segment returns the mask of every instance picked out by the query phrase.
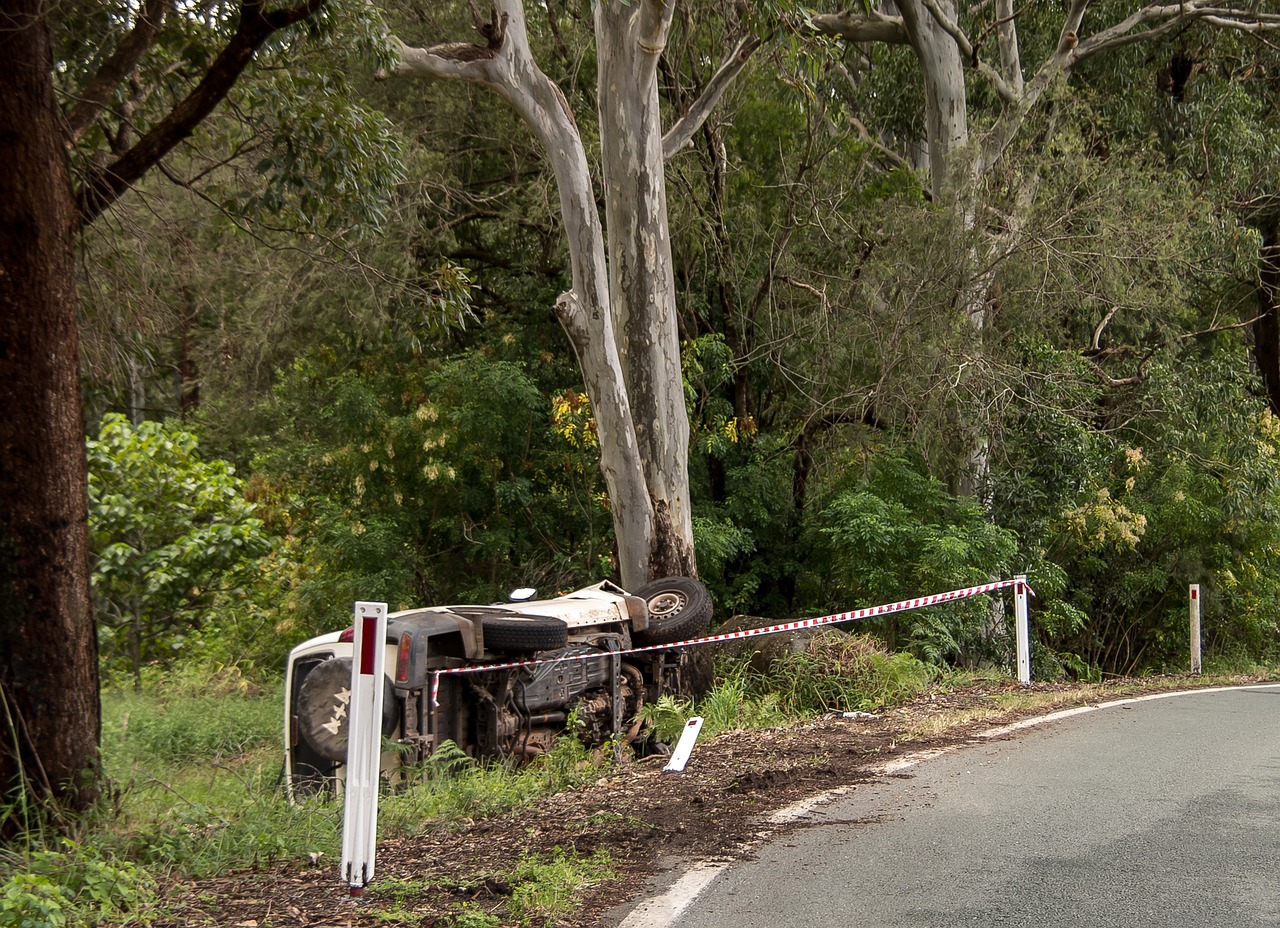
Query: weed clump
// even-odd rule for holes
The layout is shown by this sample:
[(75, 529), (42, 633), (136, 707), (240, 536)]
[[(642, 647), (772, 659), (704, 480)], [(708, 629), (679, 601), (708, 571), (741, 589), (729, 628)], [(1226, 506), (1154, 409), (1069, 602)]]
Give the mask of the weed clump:
[(776, 694), (782, 706), (792, 715), (803, 716), (832, 711), (866, 711), (904, 701), (919, 693), (938, 676), (938, 669), (905, 652), (889, 652), (873, 635), (849, 634), (828, 628), (811, 636), (803, 649), (780, 654), (754, 682), (761, 692)]
[(830, 711), (864, 711), (908, 700), (929, 685), (941, 671), (909, 654), (889, 652), (874, 636), (823, 629), (809, 637), (799, 650), (771, 649), (767, 661), (760, 660), (761, 652), (741, 652), (718, 661), (716, 685), (702, 699), (692, 700), (666, 696), (642, 709), (642, 715), (659, 740), (673, 744), (692, 715), (703, 717), (703, 738), (728, 730), (778, 727)]

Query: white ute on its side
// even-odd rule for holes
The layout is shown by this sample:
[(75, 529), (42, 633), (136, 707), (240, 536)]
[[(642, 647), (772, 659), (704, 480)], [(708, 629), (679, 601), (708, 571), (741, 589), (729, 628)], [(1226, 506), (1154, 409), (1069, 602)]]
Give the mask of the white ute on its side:
[[(641, 738), (638, 712), (645, 702), (681, 689), (679, 650), (659, 650), (627, 655), (632, 647), (672, 643), (702, 635), (711, 620), (712, 602), (704, 585), (691, 578), (673, 577), (655, 581), (630, 593), (607, 581), (554, 598), (493, 605), (458, 605), (405, 610), (388, 616), (383, 735), (398, 746), (383, 754), (383, 772), (424, 759), (444, 741), (452, 741), (470, 756), (533, 755), (546, 751), (573, 713), (579, 737), (596, 744), (619, 732), (629, 742)], [(286, 671), (285, 730), (285, 785), (290, 799), (339, 789), (346, 750), (353, 629), (314, 637), (291, 650)], [(453, 674), (438, 671), (533, 661), (537, 664)]]

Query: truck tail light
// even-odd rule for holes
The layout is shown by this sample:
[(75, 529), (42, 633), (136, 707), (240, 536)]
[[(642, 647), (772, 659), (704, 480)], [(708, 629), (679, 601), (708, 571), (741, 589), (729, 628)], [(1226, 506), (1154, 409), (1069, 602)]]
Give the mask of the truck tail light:
[(341, 642), (350, 643), (354, 642), (355, 629), (354, 625), (341, 632), (338, 640)]
[(412, 645), (412, 639), (410, 634), (406, 632), (401, 635), (397, 657), (396, 679), (397, 683), (404, 683), (408, 681), (410, 660)]

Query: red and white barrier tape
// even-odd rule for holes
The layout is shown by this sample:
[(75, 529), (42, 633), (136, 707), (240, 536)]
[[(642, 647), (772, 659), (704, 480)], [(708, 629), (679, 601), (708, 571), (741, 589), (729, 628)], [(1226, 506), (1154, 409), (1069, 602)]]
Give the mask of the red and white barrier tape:
[(439, 677), (446, 674), (462, 674), (495, 671), (572, 660), (594, 659), (606, 655), (624, 655), (680, 648), (798, 630), (893, 614), (964, 599), (1019, 585), (1026, 586), (1028, 593), (1034, 594), (1023, 579), (1011, 579), (998, 581), (919, 598), (819, 617), (669, 643), (632, 648), (620, 651), (570, 655), (556, 658), (470, 666), (432, 671), (431, 706), (438, 706)]

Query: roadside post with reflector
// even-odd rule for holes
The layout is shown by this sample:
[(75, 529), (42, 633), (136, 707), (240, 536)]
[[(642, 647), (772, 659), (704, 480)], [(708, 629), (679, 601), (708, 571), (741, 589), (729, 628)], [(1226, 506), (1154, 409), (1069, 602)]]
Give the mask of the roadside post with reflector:
[(1200, 584), (1191, 584), (1189, 590), (1190, 650), (1190, 664), (1191, 673), (1199, 675), (1202, 671), (1201, 638), (1201, 619)]
[(688, 720), (667, 765), (663, 769), (663, 773), (678, 773), (683, 772), (692, 752), (704, 721), (702, 717), (695, 716)]
[(353, 896), (360, 896), (374, 874), (381, 751), (381, 722), (383, 709), (385, 646), (388, 607), (386, 603), (356, 602), (355, 606), (354, 641), (348, 732), (341, 873)]
[(1029, 647), (1028, 601), (1028, 587), (1025, 575), (1016, 575), (1015, 580), (1015, 615), (1018, 681), (1027, 686), (1031, 681), (1031, 673)]

